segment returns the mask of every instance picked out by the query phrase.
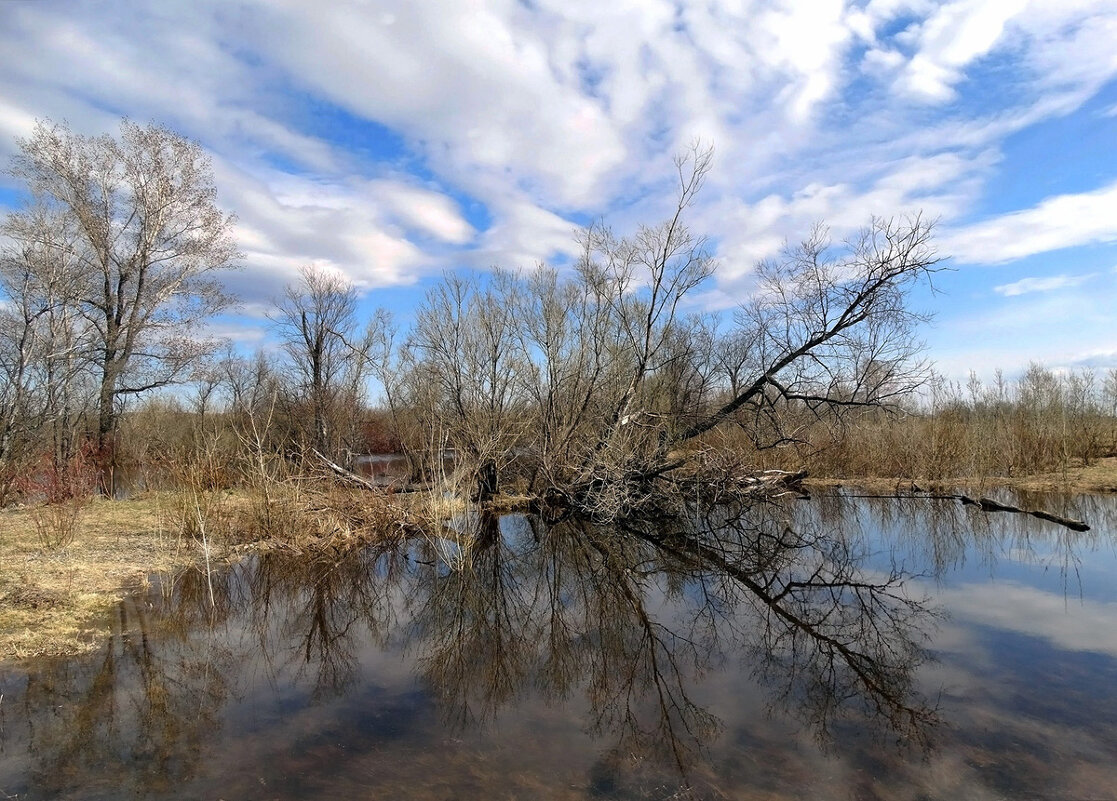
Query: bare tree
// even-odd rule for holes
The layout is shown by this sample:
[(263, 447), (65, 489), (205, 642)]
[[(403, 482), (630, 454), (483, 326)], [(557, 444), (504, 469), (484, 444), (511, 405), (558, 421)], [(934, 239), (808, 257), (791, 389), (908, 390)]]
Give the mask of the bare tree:
[(712, 274), (713, 264), (702, 239), (691, 234), (681, 219), (709, 166), (708, 154), (697, 152), (678, 162), (680, 181), (675, 212), (665, 224), (640, 230), (631, 241), (590, 230), (579, 276), (604, 308), (618, 337), (608, 360), (629, 376), (618, 393), (602, 385), (608, 403), (592, 446), (568, 491), (599, 518), (615, 515), (641, 495), (633, 489), (687, 463), (703, 450), (695, 444), (704, 434), (730, 420), (746, 430), (756, 447), (780, 445), (804, 436), (806, 420), (842, 421), (854, 411), (892, 406), (924, 382), (928, 373), (914, 330), (923, 317), (907, 304), (910, 287), (932, 274), (939, 259), (931, 245), (932, 225), (918, 216), (898, 221), (877, 219), (840, 245), (835, 245), (822, 227), (782, 258), (760, 264), (753, 297), (740, 308), (728, 333), (715, 338), (708, 321), (679, 315), (686, 298)]
[(15, 452), (31, 449), (52, 453), (56, 463), (69, 458), (72, 450), (72, 422), (84, 409), (84, 399), (77, 396), (87, 336), (74, 307), (77, 271), (67, 248), (60, 251), (37, 240), (34, 231), (53, 230), (56, 242), (72, 242), (76, 237), (73, 222), (38, 205), (8, 219), (0, 230), (8, 238), (0, 252), (0, 293), (8, 302), (0, 311), (0, 370), (5, 380), (0, 387), (0, 474), (7, 475)]
[(1106, 372), (1103, 381), (1103, 389), (1106, 408), (1106, 412), (1112, 417), (1117, 417), (1117, 368), (1110, 367)]
[[(238, 255), (232, 236), (233, 217), (218, 208), (211, 164), (201, 146), (163, 127), (122, 122), (119, 136), (84, 137), (63, 124), (40, 122), (29, 138), (21, 141), (11, 172), (26, 183), (37, 206), (8, 216), (21, 245), (56, 252), (58, 262), (72, 264), (77, 276), (73, 304), (90, 327), (91, 342), (87, 355), (97, 376), (98, 440), (103, 449), (109, 446), (117, 424), (118, 398), (175, 383), (209, 346), (195, 336), (197, 323), (226, 308), (230, 301), (214, 278), (217, 271), (231, 268)], [(39, 224), (64, 219), (63, 231), (77, 236), (61, 236), (55, 225)]]
[(470, 474), (471, 493), (478, 498), (490, 498), (496, 491), (501, 470), (512, 460), (524, 434), (520, 373), (525, 363), (515, 341), (518, 282), (514, 275), (497, 271), (486, 287), (473, 280), (449, 275), (431, 291), (416, 314), (416, 326), (409, 344), (415, 377), (427, 387), (413, 390), (414, 395), (425, 397), (438, 420), (436, 425), (424, 427), (429, 431), (440, 430), (431, 446), (439, 452), (445, 444), (453, 448), (464, 472)]
[(932, 225), (923, 219), (876, 220), (839, 245), (819, 226), (804, 243), (759, 266), (752, 296), (722, 330), (712, 314), (696, 311), (694, 295), (716, 267), (704, 238), (691, 232), (684, 220), (710, 168), (711, 152), (697, 147), (676, 161), (678, 181), (672, 210), (666, 221), (621, 238), (602, 225), (591, 225), (581, 236), (582, 253), (571, 276), (543, 265), (525, 274), (498, 271), (485, 280), (448, 276), (430, 291), (399, 364), (404, 376), (392, 384), (393, 413), (409, 403), (434, 453), (452, 444), (478, 478), (473, 495), (487, 498), (504, 473), (525, 475), (531, 491), (553, 491), (600, 519), (631, 511), (678, 467), (722, 469), (726, 460), (704, 459), (708, 449), (735, 446), (721, 432), (716, 445), (707, 434), (717, 428), (743, 429), (757, 449), (809, 439), (822, 420), (828, 428), (861, 411), (894, 406), (928, 378), (915, 328), (923, 317), (908, 306), (909, 289), (933, 273), (938, 260), (931, 243)]
[(600, 304), (607, 308), (621, 336), (620, 346), (629, 375), (626, 384), (609, 411), (593, 451), (600, 452), (616, 439), (618, 429), (635, 421), (639, 393), (649, 376), (678, 360), (676, 324), (683, 299), (714, 273), (714, 262), (703, 237), (695, 236), (684, 223), (683, 216), (696, 197), (711, 166), (712, 150), (695, 147), (686, 155), (676, 159), (678, 186), (675, 209), (669, 218), (657, 226), (641, 226), (632, 238), (615, 238), (609, 230), (592, 225), (583, 236), (584, 254), (578, 267), (581, 279), (592, 289)]
[(799, 247), (788, 250), (781, 260), (762, 263), (758, 271), (758, 293), (739, 313), (738, 326), (752, 346), (755, 376), (727, 401), (681, 434), (682, 441), (693, 439), (746, 407), (767, 412), (780, 402), (801, 404), (814, 411), (881, 406), (911, 391), (926, 379), (925, 365), (918, 358), (921, 346), (914, 336), (914, 325), (924, 318), (907, 306), (907, 292), (914, 283), (929, 276), (939, 260), (931, 244), (932, 224), (918, 217), (901, 221), (875, 219), (835, 253), (825, 228), (818, 228)]
[(342, 276), (309, 266), (300, 270), (300, 282), (287, 286), (286, 293), (271, 316), (287, 355), (298, 398), (309, 406), (310, 444), (321, 453), (333, 457), (339, 455), (342, 449), (341, 439), (351, 432), (339, 430), (343, 420), (354, 423), (354, 411), (361, 396), (371, 350), (376, 338), (376, 318), (361, 332), (357, 320), (357, 289)]

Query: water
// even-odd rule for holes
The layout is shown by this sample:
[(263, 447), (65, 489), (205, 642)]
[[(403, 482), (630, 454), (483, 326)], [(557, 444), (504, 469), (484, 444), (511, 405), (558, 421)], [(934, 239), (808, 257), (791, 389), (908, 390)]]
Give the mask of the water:
[(1030, 517), (974, 512), (947, 501), (883, 502), (833, 497), (739, 515), (723, 510), (608, 529), (572, 521), (551, 525), (524, 516), (463, 520), (455, 524), (475, 545), (461, 549), (455, 532), (398, 547), (321, 557), (269, 552), (220, 576), (212, 610), (203, 576), (191, 572), (120, 604), (112, 636), (96, 654), (0, 671), (0, 798), (360, 798), (1117, 799), (1117, 502), (1111, 498), (1044, 498), (1017, 501), (1088, 520), (1095, 528), (1082, 535)]

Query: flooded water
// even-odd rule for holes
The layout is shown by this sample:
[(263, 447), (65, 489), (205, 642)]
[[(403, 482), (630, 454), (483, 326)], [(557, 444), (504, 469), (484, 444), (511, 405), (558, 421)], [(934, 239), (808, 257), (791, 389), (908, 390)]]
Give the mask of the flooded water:
[(411, 476), (411, 464), (406, 455), (400, 454), (368, 454), (355, 458), (354, 470), (360, 475), (371, 480), (375, 483), (386, 487), (405, 484)]
[(1086, 534), (1020, 515), (980, 513), (948, 501), (873, 501), (837, 496), (763, 509), (694, 511), (685, 518), (602, 527), (571, 520), (550, 525), (524, 516), (459, 521), (451, 530), (399, 547), (317, 557), (273, 552), (243, 563), (215, 581), (216, 609), (200, 574), (180, 575), (120, 604), (112, 637), (91, 656), (0, 670), (0, 799), (224, 798), (229, 799), (706, 798), (723, 799), (1117, 799), (1117, 504), (1113, 498), (1031, 498), (1018, 501), (1092, 523)]

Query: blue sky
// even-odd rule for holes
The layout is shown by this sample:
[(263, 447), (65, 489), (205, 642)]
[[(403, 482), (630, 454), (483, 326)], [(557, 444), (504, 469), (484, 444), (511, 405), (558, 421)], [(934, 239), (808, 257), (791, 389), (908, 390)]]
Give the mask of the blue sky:
[[(236, 213), (245, 269), (228, 281), (244, 306), (213, 328), (247, 348), (266, 341), (266, 306), (305, 263), (342, 271), (362, 288), (366, 304), (407, 312), (443, 270), (526, 266), (568, 257), (577, 225), (602, 217), (620, 232), (660, 218), (670, 200), (671, 157), (697, 138), (716, 149), (714, 171), (689, 222), (718, 243), (718, 278), (697, 301), (710, 309), (730, 309), (748, 295), (754, 264), (824, 220), (838, 239), (871, 219), (919, 211), (938, 220), (937, 246), (951, 268), (914, 302), (937, 316), (924, 333), (931, 356), (949, 377), (1019, 370), (1033, 359), (1054, 367), (1117, 365), (1117, 0), (923, 0), (672, 2), (661, 0), (448, 0), (314, 4), (294, 0), (136, 3), (3, 0), (0, 11), (0, 158), (7, 159), (38, 117), (66, 121), (83, 133), (114, 131), (121, 116), (165, 124), (201, 142), (212, 155), (222, 204)], [(12, 185), (0, 183), (0, 205), (18, 202)]]

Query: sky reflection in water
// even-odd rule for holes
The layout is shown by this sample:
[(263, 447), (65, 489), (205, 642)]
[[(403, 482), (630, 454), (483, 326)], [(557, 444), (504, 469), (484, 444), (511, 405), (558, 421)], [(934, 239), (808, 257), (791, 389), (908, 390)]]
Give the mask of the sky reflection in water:
[(395, 548), (316, 557), (272, 551), (223, 575), (211, 611), (203, 576), (189, 573), (120, 604), (111, 641), (90, 658), (42, 663), (0, 674), (0, 798), (230, 798), (802, 798), (1117, 798), (1117, 565), (1114, 499), (1047, 497), (1032, 503), (1089, 520), (1094, 530), (1080, 535), (1032, 518), (975, 513), (942, 501), (879, 502), (836, 497), (738, 514), (720, 508), (682, 520), (628, 523), (607, 529), (572, 520), (551, 526), (527, 517), (460, 521), (474, 547), (457, 549), (457, 533)]

